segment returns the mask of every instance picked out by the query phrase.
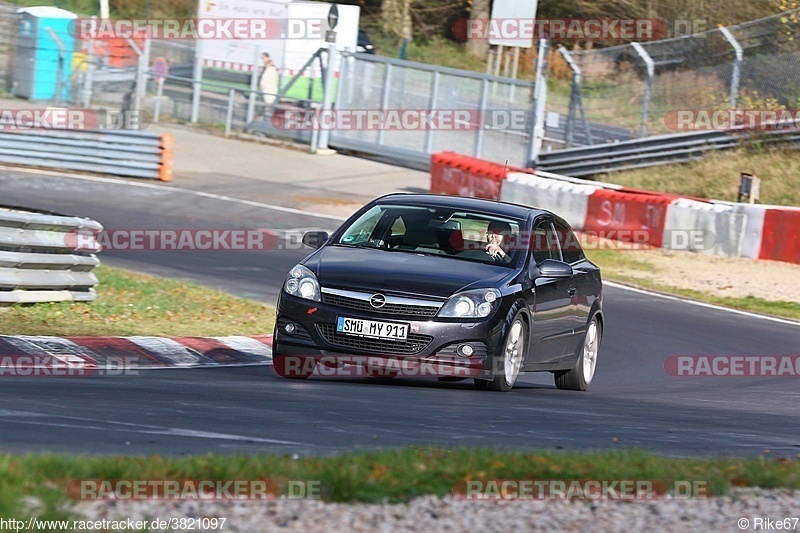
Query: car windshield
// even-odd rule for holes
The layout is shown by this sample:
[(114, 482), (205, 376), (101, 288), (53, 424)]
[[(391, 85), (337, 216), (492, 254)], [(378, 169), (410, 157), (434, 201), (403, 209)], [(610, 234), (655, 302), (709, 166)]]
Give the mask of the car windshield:
[(483, 213), (446, 208), (397, 205), (376, 205), (364, 213), (343, 231), (334, 245), (381, 249), (385, 251), (433, 255), (468, 261), (511, 267), (515, 265), (521, 252), (518, 243), (522, 221)]

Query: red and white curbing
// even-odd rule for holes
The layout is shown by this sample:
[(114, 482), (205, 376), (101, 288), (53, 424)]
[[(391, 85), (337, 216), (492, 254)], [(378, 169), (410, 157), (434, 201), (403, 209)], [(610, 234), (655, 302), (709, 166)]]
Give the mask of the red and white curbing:
[(800, 263), (800, 209), (691, 199), (673, 195), (628, 189), (615, 185), (598, 182), (587, 182), (544, 172), (538, 172), (534, 175), (523, 173), (509, 173), (501, 188), (499, 200), (550, 209), (565, 218), (575, 229), (608, 235), (616, 235), (622, 240), (647, 236), (646, 242), (653, 247), (687, 250), (729, 257), (742, 257)]
[(102, 369), (109, 367), (138, 370), (142, 369), (272, 365), (272, 336), (184, 337), (159, 337), (143, 336), (121, 337), (90, 337), (10, 336), (0, 335), (0, 372), (4, 368), (12, 369), (25, 367), (50, 366), (54, 365), (79, 368)]

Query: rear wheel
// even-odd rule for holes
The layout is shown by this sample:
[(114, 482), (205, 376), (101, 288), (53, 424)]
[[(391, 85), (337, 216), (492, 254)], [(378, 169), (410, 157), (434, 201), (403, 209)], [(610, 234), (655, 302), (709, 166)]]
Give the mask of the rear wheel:
[(591, 320), (588, 326), (585, 334), (584, 341), (580, 349), (580, 353), (575, 365), (571, 370), (558, 372), (554, 373), (556, 387), (560, 389), (569, 390), (583, 391), (587, 390), (592, 380), (595, 373), (602, 333), (599, 323), (596, 317)]
[(291, 356), (273, 354), (273, 369), (276, 374), (282, 378), (295, 379), (306, 379), (312, 375), (317, 363), (313, 357)]
[(494, 380), (486, 382), (488, 390), (503, 392), (507, 392), (512, 389), (519, 375), (525, 354), (526, 342), (528, 335), (527, 325), (521, 313), (517, 313), (512, 321), (507, 333), (500, 356), (493, 361)]

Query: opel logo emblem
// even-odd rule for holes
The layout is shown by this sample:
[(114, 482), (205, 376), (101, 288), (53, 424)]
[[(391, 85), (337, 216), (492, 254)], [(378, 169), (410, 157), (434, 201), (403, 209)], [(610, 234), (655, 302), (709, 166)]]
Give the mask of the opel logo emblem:
[(386, 297), (382, 294), (378, 293), (373, 295), (370, 299), (370, 304), (375, 308), (380, 308), (384, 306), (386, 302)]

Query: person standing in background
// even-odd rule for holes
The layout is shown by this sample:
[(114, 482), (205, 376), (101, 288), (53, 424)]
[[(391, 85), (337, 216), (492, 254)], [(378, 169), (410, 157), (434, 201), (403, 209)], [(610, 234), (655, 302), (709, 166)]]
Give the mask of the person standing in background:
[(259, 88), (262, 94), (263, 99), (268, 109), (272, 106), (276, 99), (278, 88), (278, 82), (279, 78), (278, 69), (268, 53), (265, 52), (260, 55), (264, 66), (259, 81)]

